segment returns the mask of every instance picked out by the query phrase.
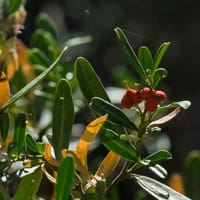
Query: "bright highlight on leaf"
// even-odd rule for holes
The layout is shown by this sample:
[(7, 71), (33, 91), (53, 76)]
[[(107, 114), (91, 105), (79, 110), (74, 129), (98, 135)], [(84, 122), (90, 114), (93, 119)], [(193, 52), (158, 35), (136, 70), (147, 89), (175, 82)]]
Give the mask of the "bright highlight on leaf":
[(89, 124), (86, 128), (84, 132), (77, 145), (76, 149), (76, 153), (78, 154), (81, 161), (84, 167), (85, 166), (87, 169), (87, 156), (89, 145), (92, 143), (96, 136), (98, 134), (104, 123), (107, 119), (107, 117), (109, 116), (105, 115), (103, 116), (102, 116), (89, 123)]

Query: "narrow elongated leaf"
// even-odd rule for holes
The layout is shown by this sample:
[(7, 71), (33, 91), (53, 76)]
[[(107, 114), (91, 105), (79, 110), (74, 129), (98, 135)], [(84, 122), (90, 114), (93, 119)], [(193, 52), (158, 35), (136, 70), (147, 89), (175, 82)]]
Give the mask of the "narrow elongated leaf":
[(86, 101), (89, 104), (92, 98), (95, 97), (100, 97), (108, 101), (110, 101), (108, 96), (100, 79), (90, 64), (85, 58), (81, 57), (80, 57), (76, 59), (75, 64), (75, 72), (77, 79), (79, 83), (79, 86)]
[(159, 177), (163, 179), (166, 178), (166, 177), (168, 174), (165, 168), (158, 164), (154, 164), (156, 165), (150, 165), (146, 167)]
[(52, 64), (52, 65), (48, 66), (50, 67), (48, 68), (38, 76), (30, 82), (24, 87), (19, 91), (8, 101), (2, 106), (2, 109), (5, 109), (14, 103), (22, 97), (26, 95), (28, 93), (40, 82), (44, 79), (45, 79), (48, 74), (55, 68), (62, 57), (67, 50), (69, 48), (65, 47), (64, 48), (60, 54), (57, 58)]
[(136, 174), (133, 174), (133, 179), (135, 179), (138, 184), (145, 190), (154, 197), (159, 200), (191, 200), (191, 199), (175, 191), (169, 187), (151, 178), (144, 176)]
[(170, 159), (172, 159), (172, 154), (169, 152), (165, 150), (161, 150), (159, 151), (158, 151), (146, 157), (144, 160), (148, 160), (152, 163), (156, 163), (164, 161)]
[(123, 32), (120, 28), (115, 28), (115, 31), (120, 45), (122, 49), (126, 55), (130, 63), (136, 71), (142, 78), (146, 79), (147, 77), (144, 69), (141, 63), (137, 57), (133, 49), (128, 40)]
[(153, 65), (154, 62), (153, 59), (152, 55), (150, 51), (146, 46), (142, 46), (142, 48), (141, 46), (138, 53), (138, 57), (145, 70), (148, 70), (149, 68), (150, 72)]
[(92, 98), (90, 105), (93, 110), (101, 115), (106, 114), (108, 114), (108, 120), (113, 123), (129, 128), (137, 130), (137, 128), (135, 124), (128, 118), (124, 112), (114, 105), (107, 101), (103, 99), (98, 97), (93, 97), (95, 98)]
[(32, 173), (26, 176), (22, 177), (21, 181), (16, 193), (12, 199), (13, 200), (20, 200), (24, 199), (28, 200), (33, 198), (37, 192), (39, 188), (42, 178), (43, 173), (42, 172), (40, 168), (38, 169)]
[(79, 140), (76, 147), (76, 153), (78, 154), (81, 161), (84, 167), (87, 169), (87, 155), (89, 146), (93, 141), (107, 119), (107, 115), (105, 115), (103, 116), (98, 118), (89, 123), (83, 133), (83, 134)]
[(122, 157), (115, 153), (114, 153), (111, 151), (110, 150), (100, 165), (95, 175), (96, 177), (96, 175), (100, 177), (106, 177), (104, 178), (108, 177), (117, 166), (118, 165), (121, 158)]
[(61, 150), (68, 147), (71, 134), (72, 127), (74, 119), (74, 105), (73, 103), (71, 89), (69, 84), (67, 80), (63, 79), (58, 82), (58, 84), (56, 90), (54, 107), (53, 112), (53, 117), (52, 132), (53, 130), (52, 142), (54, 149), (56, 157), (56, 158), (60, 159), (61, 157)]
[(158, 49), (154, 58), (154, 63), (153, 67), (152, 72), (155, 72), (157, 68), (158, 68), (161, 61), (168, 48), (170, 44), (170, 42), (166, 42), (162, 43)]
[(8, 81), (5, 74), (3, 73), (5, 72), (1, 72), (0, 77), (0, 110), (2, 109), (4, 108), (2, 108), (5, 103), (9, 100), (10, 96), (10, 89)]
[(137, 162), (139, 158), (138, 154), (135, 148), (128, 143), (120, 139), (118, 135), (113, 131), (108, 129), (106, 129), (104, 133), (102, 135), (102, 141), (104, 146), (105, 146), (111, 151), (117, 154), (123, 158), (129, 161), (133, 162)]
[(71, 155), (67, 155), (62, 161), (60, 166), (58, 170), (57, 182), (56, 189), (56, 200), (66, 200), (68, 199), (71, 192), (72, 187), (74, 182), (75, 170), (73, 157)]
[(26, 146), (31, 150), (42, 155), (42, 150), (41, 145), (40, 145), (33, 139), (31, 135), (27, 134), (26, 137)]
[(53, 36), (56, 41), (57, 39), (57, 35), (54, 23), (53, 22), (47, 14), (43, 13), (41, 13), (36, 19), (36, 26), (39, 30), (40, 29), (44, 30), (48, 32)]
[(9, 127), (9, 116), (7, 112), (2, 112), (4, 113), (0, 113), (0, 135), (1, 141), (3, 144), (6, 140), (8, 135)]
[(24, 149), (25, 141), (25, 136), (26, 120), (26, 114), (22, 113), (20, 113), (17, 117), (15, 123), (15, 128), (14, 141), (17, 145), (16, 152), (18, 156), (22, 151)]
[(23, 0), (10, 0), (9, 2), (8, 13), (11, 14), (17, 11), (22, 4), (23, 2)]

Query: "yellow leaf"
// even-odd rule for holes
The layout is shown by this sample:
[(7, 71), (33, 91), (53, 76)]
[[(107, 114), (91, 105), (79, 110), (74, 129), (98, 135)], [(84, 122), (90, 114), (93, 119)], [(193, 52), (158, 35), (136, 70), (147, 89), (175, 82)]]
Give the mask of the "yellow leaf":
[(95, 176), (99, 176), (101, 177), (103, 176), (105, 178), (110, 175), (112, 171), (116, 168), (119, 162), (121, 157), (120, 156), (116, 154), (111, 151), (110, 151), (104, 159), (98, 169), (95, 175)]
[(44, 150), (43, 155), (46, 161), (50, 164), (57, 167), (60, 165), (59, 161), (53, 158), (52, 155), (51, 149), (52, 149), (51, 145), (47, 143), (46, 143), (44, 147)]
[(107, 118), (107, 115), (104, 115), (94, 120), (88, 124), (82, 136), (78, 142), (77, 146), (76, 147), (76, 152), (78, 155), (81, 161), (81, 162), (85, 168), (89, 168), (87, 166), (87, 157), (89, 145), (91, 144), (102, 127)]
[(74, 157), (76, 165), (77, 170), (83, 174), (87, 179), (93, 177), (93, 175), (89, 172), (85, 166), (83, 166), (83, 165), (80, 159), (79, 160), (79, 156), (75, 151), (64, 149), (63, 149), (61, 153), (62, 155), (62, 157), (66, 157), (68, 153), (69, 154), (70, 154)]
[(9, 100), (10, 96), (10, 89), (8, 81), (5, 74), (3, 73), (5, 72), (1, 72), (0, 77), (0, 110), (3, 105), (4, 104)]

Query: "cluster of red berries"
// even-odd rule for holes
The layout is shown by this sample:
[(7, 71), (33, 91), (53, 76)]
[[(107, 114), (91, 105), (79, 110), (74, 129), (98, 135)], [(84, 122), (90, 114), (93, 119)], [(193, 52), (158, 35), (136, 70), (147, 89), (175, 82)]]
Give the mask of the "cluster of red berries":
[(142, 89), (138, 90), (136, 90), (132, 89), (127, 86), (127, 87), (126, 91), (121, 100), (121, 105), (126, 108), (130, 108), (142, 102), (143, 100), (145, 103), (145, 110), (152, 112), (156, 110), (159, 104), (163, 102), (167, 99), (167, 97), (166, 93), (160, 90), (156, 90), (146, 87)]

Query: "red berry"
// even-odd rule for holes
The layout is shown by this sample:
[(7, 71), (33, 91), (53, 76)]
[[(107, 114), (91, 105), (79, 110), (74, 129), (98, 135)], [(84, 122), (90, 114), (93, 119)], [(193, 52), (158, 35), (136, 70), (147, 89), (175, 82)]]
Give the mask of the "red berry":
[(133, 100), (131, 99), (127, 91), (126, 92), (122, 98), (121, 101), (121, 105), (126, 108), (131, 108), (134, 104)]
[(152, 112), (156, 110), (158, 106), (159, 103), (156, 96), (154, 94), (153, 96), (147, 99), (145, 103), (145, 109), (148, 111)]
[(157, 90), (155, 93), (156, 98), (157, 97), (159, 103), (164, 102), (162, 101), (166, 101), (167, 97), (166, 93), (160, 90)]
[(140, 92), (141, 96), (143, 100), (147, 100), (149, 98), (153, 95), (155, 91), (153, 89), (146, 87), (140, 90)]
[(130, 97), (134, 102), (134, 104), (140, 104), (138, 103), (142, 102), (143, 99), (142, 98), (140, 92), (132, 89), (128, 89), (131, 91), (129, 91)]

